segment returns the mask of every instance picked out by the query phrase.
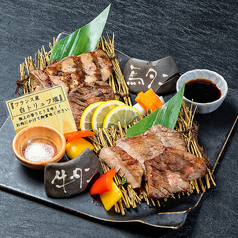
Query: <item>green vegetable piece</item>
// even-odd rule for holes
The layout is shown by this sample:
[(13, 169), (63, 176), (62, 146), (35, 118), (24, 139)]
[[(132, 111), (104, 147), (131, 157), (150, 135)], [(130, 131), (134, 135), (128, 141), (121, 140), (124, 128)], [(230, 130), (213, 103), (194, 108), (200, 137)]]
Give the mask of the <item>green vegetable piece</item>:
[(52, 50), (50, 58), (50, 62), (63, 59), (64, 57), (71, 56), (76, 56), (86, 52), (90, 52), (96, 49), (98, 43), (101, 36), (108, 17), (109, 12), (110, 8), (110, 4), (104, 11), (88, 24), (81, 28), (77, 30), (65, 38), (60, 41), (56, 44), (54, 46)]
[(127, 182), (122, 176), (122, 185), (126, 184)]
[(143, 119), (127, 130), (126, 138), (127, 137), (136, 136), (146, 131), (151, 127), (158, 124), (161, 124), (166, 127), (172, 129), (174, 129), (178, 116), (183, 98), (184, 92), (184, 86), (185, 88), (184, 84), (183, 87), (167, 102), (161, 107)]

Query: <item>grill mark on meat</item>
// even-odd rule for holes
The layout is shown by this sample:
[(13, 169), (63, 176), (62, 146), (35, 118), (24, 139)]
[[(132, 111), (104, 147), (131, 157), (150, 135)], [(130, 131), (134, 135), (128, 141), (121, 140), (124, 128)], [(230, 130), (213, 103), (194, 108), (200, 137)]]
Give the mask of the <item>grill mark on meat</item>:
[(102, 148), (99, 155), (99, 159), (103, 161), (110, 167), (115, 169), (118, 174), (122, 177), (124, 177), (126, 181), (130, 184), (131, 184), (132, 188), (139, 188), (141, 185), (142, 178), (143, 172), (142, 165), (139, 163), (140, 162), (132, 157), (122, 149), (120, 147), (114, 146), (116, 147), (107, 147)]
[(113, 91), (109, 84), (105, 82), (101, 81), (98, 81), (91, 84), (85, 83), (82, 84), (78, 87), (73, 89), (69, 94), (69, 99), (76, 124), (77, 128), (80, 129), (80, 120), (83, 112), (86, 108), (86, 107), (95, 102), (112, 100), (116, 98)]
[(186, 145), (181, 135), (178, 131), (162, 126), (164, 125), (159, 124), (150, 128), (149, 132), (154, 132), (159, 138), (163, 145), (167, 147), (170, 147), (178, 149), (185, 151), (187, 151)]
[(185, 192), (189, 192), (191, 189), (191, 185), (190, 187), (189, 181), (184, 174), (182, 174), (176, 171), (170, 171), (163, 168), (163, 166), (160, 166), (160, 160), (153, 159), (145, 161), (145, 164), (147, 172), (148, 192), (150, 198), (154, 198), (158, 199), (165, 198), (169, 197), (171, 193)]
[(83, 69), (82, 62), (80, 57), (77, 57), (76, 61), (77, 61), (76, 65), (77, 65), (76, 73), (78, 77), (78, 79), (79, 85), (83, 83), (84, 82), (85, 74), (84, 70)]
[(163, 150), (163, 146), (164, 148), (162, 141), (161, 143), (160, 137), (156, 136), (158, 135), (152, 131), (147, 131), (141, 134), (141, 136), (143, 141), (147, 144), (151, 151), (152, 151), (153, 155), (154, 156), (162, 152)]
[(189, 181), (194, 180), (204, 176), (207, 172), (207, 168), (205, 163), (203, 159), (196, 156), (188, 152), (180, 150), (167, 147), (161, 155), (160, 153), (160, 160), (167, 164), (169, 170), (178, 171), (184, 174), (188, 179)]
[(95, 76), (96, 74), (97, 80), (98, 80), (102, 79), (103, 80), (102, 76), (101, 71), (101, 67), (99, 63), (98, 58), (96, 52), (98, 51), (93, 51), (92, 54), (93, 62), (96, 66), (97, 72), (96, 70)]
[(144, 171), (144, 179), (148, 180), (149, 196), (157, 199), (169, 197), (171, 193), (184, 192), (189, 192), (191, 188), (189, 181), (197, 179), (204, 176), (207, 172), (207, 168), (204, 160), (188, 152), (184, 141), (181, 134), (174, 130), (165, 127), (161, 125), (155, 125), (145, 132), (138, 136), (122, 138), (116, 141), (116, 145), (120, 147), (124, 150), (131, 156), (140, 162)]
[(141, 135), (133, 137), (128, 137), (122, 138), (116, 141), (116, 146), (118, 146), (122, 148), (124, 150), (131, 156), (139, 161), (142, 165), (143, 171), (144, 169), (144, 174), (146, 174), (144, 163), (144, 161), (152, 158), (153, 154), (150, 147), (144, 141), (141, 136)]
[(29, 76), (31, 80), (32, 84), (32, 90), (30, 91), (34, 92), (32, 91), (36, 92), (46, 88), (48, 88), (52, 86), (52, 82), (51, 82), (49, 77), (44, 71), (40, 70), (33, 70), (29, 72)]
[(53, 85), (57, 86), (62, 84), (67, 93), (82, 84), (83, 82), (92, 83), (100, 80), (105, 81), (109, 78), (111, 74), (113, 69), (113, 65), (105, 51), (103, 51), (100, 47), (94, 51), (84, 53), (78, 56), (69, 56), (64, 58), (60, 61), (53, 61), (46, 67), (45, 72), (48, 76)]
[(145, 161), (145, 165), (147, 176), (149, 195), (152, 198), (159, 198), (157, 199), (168, 197), (168, 194), (163, 195), (165, 188), (169, 193), (186, 192), (190, 192), (191, 188), (189, 181), (197, 179), (204, 176), (207, 172), (206, 164), (204, 163), (203, 159), (196, 156), (188, 152), (182, 150), (165, 147), (163, 153), (160, 154), (149, 160)]
[[(163, 152), (164, 147), (172, 147), (186, 151), (187, 151), (184, 141), (180, 133), (175, 130), (170, 129), (165, 127), (161, 125), (155, 125), (145, 132), (140, 135), (133, 137), (128, 137), (122, 138), (116, 141), (116, 145), (120, 147), (126, 151), (130, 155), (135, 158), (139, 160), (144, 170), (144, 179), (146, 179), (146, 172), (144, 164), (145, 161)], [(169, 135), (169, 140), (165, 138)]]

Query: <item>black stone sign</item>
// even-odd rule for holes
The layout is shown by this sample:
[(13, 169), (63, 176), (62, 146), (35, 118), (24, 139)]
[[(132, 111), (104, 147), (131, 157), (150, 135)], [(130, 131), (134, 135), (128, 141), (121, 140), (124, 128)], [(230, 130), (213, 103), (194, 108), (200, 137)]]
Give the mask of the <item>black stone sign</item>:
[(124, 69), (124, 75), (126, 83), (129, 88), (131, 93), (136, 94), (140, 92), (145, 92), (149, 89), (152, 88), (154, 92), (160, 95), (169, 93), (175, 91), (176, 82), (179, 77), (179, 71), (176, 64), (174, 60), (171, 56), (169, 56), (162, 59), (155, 61), (147, 61), (139, 59), (133, 58), (129, 59)]
[(98, 158), (92, 150), (88, 148), (84, 150), (81, 154), (74, 159), (67, 162), (57, 163), (48, 163), (45, 168), (44, 173), (44, 183), (46, 194), (50, 197), (60, 198), (67, 197), (77, 194), (82, 192), (92, 185), (100, 176), (103, 172), (102, 169), (101, 164)]

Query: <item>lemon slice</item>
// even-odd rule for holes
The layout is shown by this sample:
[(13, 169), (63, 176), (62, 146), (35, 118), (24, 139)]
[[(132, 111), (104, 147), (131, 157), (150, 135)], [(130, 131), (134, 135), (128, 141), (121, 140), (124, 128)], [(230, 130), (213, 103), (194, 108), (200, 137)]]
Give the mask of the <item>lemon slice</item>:
[(113, 126), (117, 129), (118, 129), (118, 122), (120, 122), (122, 127), (125, 127), (129, 125), (135, 121), (138, 121), (142, 119), (142, 115), (141, 114), (138, 110), (133, 107), (125, 105), (123, 105), (115, 108), (110, 111), (105, 118), (103, 123), (103, 127), (106, 128)]
[(80, 122), (80, 126), (81, 130), (92, 130), (92, 117), (94, 112), (99, 105), (103, 103), (102, 101), (98, 102), (97, 102), (90, 105), (85, 109), (81, 117)]
[(117, 100), (112, 100), (104, 102), (102, 104), (97, 107), (92, 117), (92, 128), (95, 134), (97, 134), (98, 129), (103, 127), (103, 123), (105, 118), (110, 111), (114, 108), (120, 105), (126, 105), (122, 102)]

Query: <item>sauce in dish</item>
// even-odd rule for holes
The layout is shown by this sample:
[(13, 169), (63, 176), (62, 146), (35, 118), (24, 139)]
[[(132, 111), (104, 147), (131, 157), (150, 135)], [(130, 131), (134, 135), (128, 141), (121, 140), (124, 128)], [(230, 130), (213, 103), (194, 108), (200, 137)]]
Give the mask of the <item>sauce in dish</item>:
[(207, 103), (212, 102), (219, 99), (221, 96), (221, 92), (217, 85), (211, 81), (206, 79), (195, 79), (197, 80), (192, 80), (187, 82), (185, 85), (185, 90), (184, 95), (187, 99), (192, 100), (195, 102), (202, 103)]
[(27, 144), (23, 150), (23, 154), (26, 159), (33, 161), (44, 161), (48, 160), (52, 158), (56, 155), (56, 147), (50, 142), (45, 140), (35, 139), (37, 140), (31, 141), (28, 143)]

